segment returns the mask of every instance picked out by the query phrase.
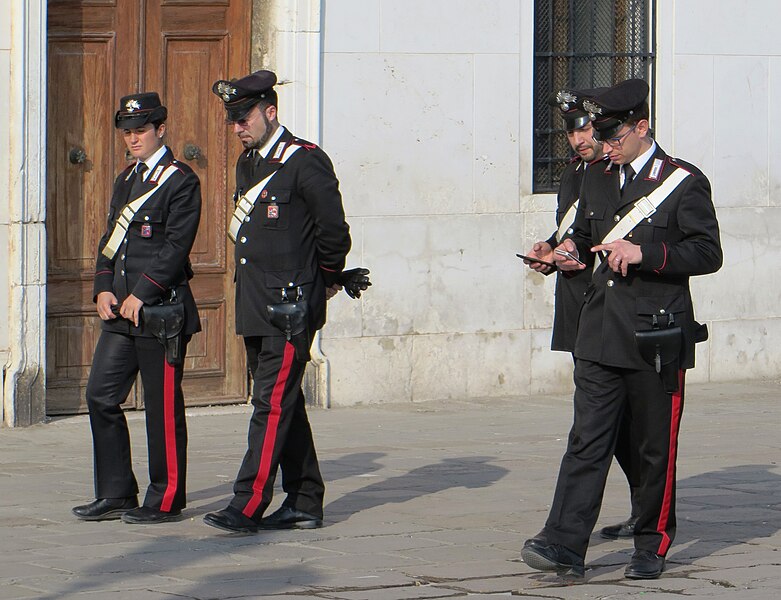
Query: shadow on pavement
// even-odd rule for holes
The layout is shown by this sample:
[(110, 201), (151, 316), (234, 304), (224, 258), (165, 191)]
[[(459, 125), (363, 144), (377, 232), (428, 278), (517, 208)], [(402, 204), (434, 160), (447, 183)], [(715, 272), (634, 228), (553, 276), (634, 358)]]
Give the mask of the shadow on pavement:
[[(730, 547), (772, 536), (781, 531), (781, 476), (771, 471), (779, 467), (769, 464), (731, 466), (679, 480), (677, 488), (677, 534), (670, 551), (670, 560), (675, 563), (690, 564), (701, 558), (717, 554)], [(631, 546), (604, 556), (596, 562), (601, 565), (627, 561), (632, 550)], [(600, 538), (596, 532), (592, 537), (591, 547), (611, 542)]]
[(507, 474), (509, 470), (490, 464), (494, 457), (483, 456), (471, 457), (446, 458), (439, 462), (414, 469), (405, 474), (377, 481), (343, 495), (327, 505), (325, 510), (330, 522), (338, 522), (346, 520), (352, 514), (387, 504), (404, 502), (422, 496), (457, 487), (474, 488), (487, 487), (499, 480)]

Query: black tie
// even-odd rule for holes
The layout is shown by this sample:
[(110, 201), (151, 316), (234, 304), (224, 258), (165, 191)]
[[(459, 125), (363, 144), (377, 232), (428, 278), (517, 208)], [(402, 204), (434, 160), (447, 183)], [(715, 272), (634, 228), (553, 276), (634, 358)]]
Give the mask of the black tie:
[(131, 197), (135, 197), (133, 192), (139, 189), (143, 183), (143, 176), (144, 172), (148, 169), (147, 165), (143, 162), (139, 162), (136, 166), (134, 170), (133, 181), (131, 187)]
[(635, 174), (634, 170), (630, 164), (625, 164), (627, 165), (623, 165), (624, 180), (623, 185), (621, 189), (622, 195), (624, 194), (632, 180)]
[(256, 177), (260, 169), (261, 162), (264, 160), (258, 148), (254, 148), (249, 151), (250, 167), (250, 178), (254, 181), (256, 181)]

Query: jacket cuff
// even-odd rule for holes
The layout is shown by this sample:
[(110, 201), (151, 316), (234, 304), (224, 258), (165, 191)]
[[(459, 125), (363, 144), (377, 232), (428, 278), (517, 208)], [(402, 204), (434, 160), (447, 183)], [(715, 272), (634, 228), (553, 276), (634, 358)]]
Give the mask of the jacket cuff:
[(96, 272), (93, 283), (93, 302), (96, 302), (97, 296), (102, 292), (113, 292), (113, 283), (114, 273), (110, 270)]
[(322, 274), (326, 287), (331, 287), (336, 284), (340, 284), (340, 275), (341, 271), (337, 271), (320, 265), (320, 270)]
[(667, 246), (663, 243), (647, 243), (641, 244), (642, 261), (638, 268), (643, 271), (648, 271), (661, 272), (667, 265)]
[(141, 300), (146, 304), (152, 304), (159, 300), (162, 295), (167, 289), (146, 275), (142, 273), (133, 289), (132, 294)]

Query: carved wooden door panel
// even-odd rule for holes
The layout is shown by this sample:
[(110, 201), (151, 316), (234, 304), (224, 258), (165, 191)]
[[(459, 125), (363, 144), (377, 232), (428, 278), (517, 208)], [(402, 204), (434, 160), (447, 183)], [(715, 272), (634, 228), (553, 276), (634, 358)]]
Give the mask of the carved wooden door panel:
[[(84, 390), (100, 328), (92, 299), (92, 280), (97, 243), (106, 226), (106, 213), (114, 176), (124, 166), (125, 147), (112, 125), (119, 97), (137, 91), (158, 91), (169, 110), (166, 141), (176, 156), (196, 170), (202, 182), (203, 210), (199, 231), (191, 257), (196, 277), (191, 282), (204, 327), (189, 343), (184, 382), (186, 404), (195, 405), (231, 402), (247, 396), (243, 349), (233, 326), (233, 263), (225, 235), (229, 192), (233, 187), (233, 161), (240, 147), (228, 135), (220, 103), (209, 90), (214, 80), (248, 71), (251, 12), (251, 0), (48, 0), (49, 43), (47, 227), (48, 267), (47, 327), (47, 414), (85, 412)], [(140, 395), (133, 393), (127, 404), (140, 405)]]

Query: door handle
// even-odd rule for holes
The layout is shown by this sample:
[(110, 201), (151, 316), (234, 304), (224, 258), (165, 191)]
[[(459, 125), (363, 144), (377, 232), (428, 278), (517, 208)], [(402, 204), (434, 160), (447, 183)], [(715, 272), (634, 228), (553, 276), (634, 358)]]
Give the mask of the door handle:
[(75, 165), (78, 164), (82, 164), (86, 162), (87, 156), (84, 150), (80, 148), (73, 147), (69, 152), (68, 156), (69, 162)]
[(183, 153), (186, 160), (196, 160), (202, 156), (202, 151), (198, 146), (194, 144), (189, 143), (184, 146)]

